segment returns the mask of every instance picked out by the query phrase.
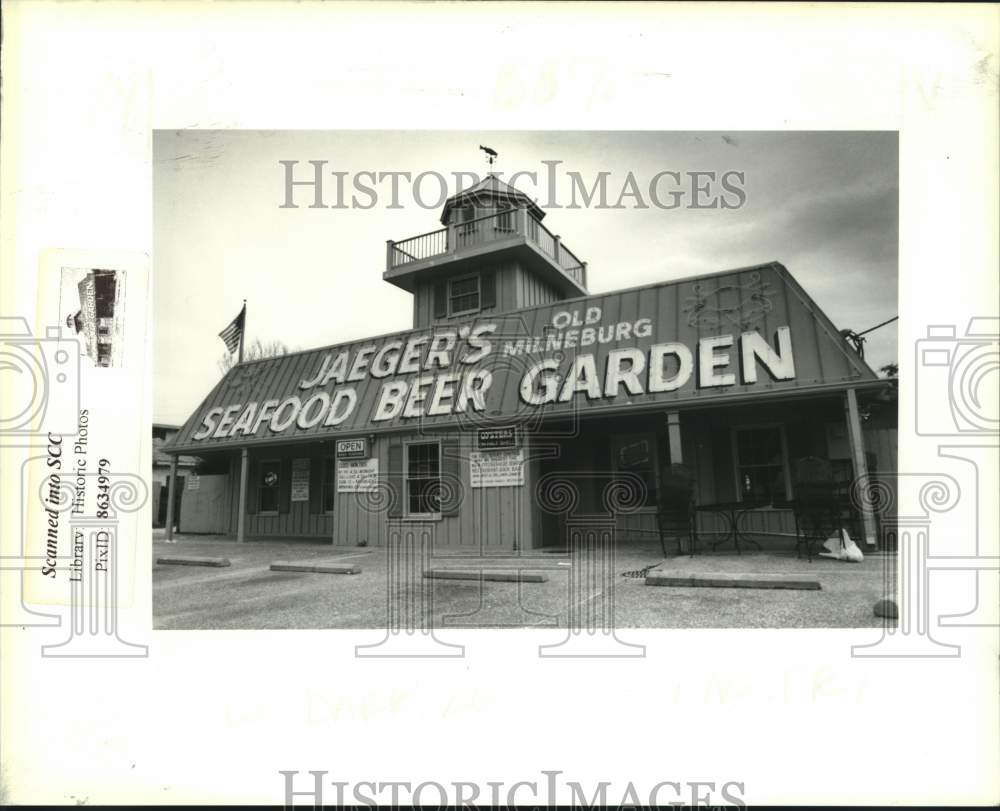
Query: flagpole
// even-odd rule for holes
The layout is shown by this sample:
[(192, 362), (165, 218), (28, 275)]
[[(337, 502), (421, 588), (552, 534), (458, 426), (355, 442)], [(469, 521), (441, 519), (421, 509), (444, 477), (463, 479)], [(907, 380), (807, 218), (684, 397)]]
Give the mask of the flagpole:
[(242, 321), (242, 327), (240, 334), (238, 357), (238, 363), (242, 365), (244, 354), (244, 340), (246, 332), (246, 299), (243, 300)]

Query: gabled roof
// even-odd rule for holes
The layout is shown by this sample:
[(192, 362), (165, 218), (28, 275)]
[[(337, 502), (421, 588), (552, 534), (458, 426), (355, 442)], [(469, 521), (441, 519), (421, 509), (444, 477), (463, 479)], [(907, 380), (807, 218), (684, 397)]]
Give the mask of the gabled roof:
[[(465, 322), (411, 330), (239, 364), (222, 378), (164, 450), (169, 453), (200, 453), (237, 447), (323, 439), (385, 431), (455, 427), (455, 413), (403, 414), (372, 420), (385, 384), (409, 385), (457, 372), (459, 377), (484, 369), (492, 378), (483, 413), (495, 419), (532, 420), (543, 409), (546, 416), (604, 414), (636, 409), (682, 408), (771, 396), (806, 396), (843, 391), (849, 387), (885, 385), (839, 333), (835, 326), (781, 264), (771, 263), (554, 302), (494, 316), (477, 316)], [(616, 384), (610, 392), (602, 381), (599, 397), (578, 388), (567, 399), (526, 407), (521, 386), (524, 373), (543, 359), (556, 365), (564, 378), (579, 355), (591, 355), (590, 365), (600, 371), (610, 367), (612, 349), (632, 349), (651, 354), (653, 346), (685, 346), (691, 354), (705, 351), (727, 357), (720, 371), (732, 376), (729, 383), (704, 382), (697, 370), (672, 386), (649, 386), (634, 392)], [(413, 337), (425, 356), (435, 334), (450, 329), (466, 336), (488, 325), (493, 330), (481, 333), (491, 348), (469, 364), (459, 360), (470, 347), (459, 340), (453, 357), (444, 366), (414, 361), (416, 371), (360, 374), (351, 382), (338, 383), (326, 371), (354, 363), (363, 349), (370, 365), (383, 348), (396, 354)], [(795, 366), (779, 376), (750, 358), (757, 372), (749, 378), (744, 371), (741, 334), (755, 332)], [(323, 398), (349, 388), (355, 399), (348, 412), (328, 428), (320, 411)], [(290, 404), (271, 408), (282, 413), (278, 420), (254, 420), (251, 410), (266, 402)], [(215, 426), (223, 411), (231, 412), (225, 425), (255, 424), (251, 430), (226, 432)], [(732, 336), (717, 349), (699, 347), (717, 336)], [(791, 355), (774, 344), (780, 331), (790, 343)], [(419, 403), (431, 403), (430, 383), (424, 382)], [(751, 344), (764, 346), (750, 334)], [(304, 420), (295, 418), (300, 406)]]
[(497, 200), (511, 204), (515, 207), (526, 206), (539, 221), (544, 218), (545, 212), (528, 196), (502, 180), (494, 174), (490, 173), (478, 183), (471, 187), (459, 192), (446, 200), (441, 217), (441, 223), (446, 225), (450, 213), (453, 208), (467, 202), (480, 201), (480, 205)]

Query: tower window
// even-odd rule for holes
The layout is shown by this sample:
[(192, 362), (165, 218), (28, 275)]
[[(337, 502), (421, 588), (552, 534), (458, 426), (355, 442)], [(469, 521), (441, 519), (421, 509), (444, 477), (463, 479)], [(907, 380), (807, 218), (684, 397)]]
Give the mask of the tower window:
[(480, 293), (479, 276), (477, 274), (449, 280), (449, 314), (454, 315), (480, 311)]
[(495, 230), (499, 232), (514, 232), (514, 212), (509, 205), (503, 205), (498, 208), (495, 218)]

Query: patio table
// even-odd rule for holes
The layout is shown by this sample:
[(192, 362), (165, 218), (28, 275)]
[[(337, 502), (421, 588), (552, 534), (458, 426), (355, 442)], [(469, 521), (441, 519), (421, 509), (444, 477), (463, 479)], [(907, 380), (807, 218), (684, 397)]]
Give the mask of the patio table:
[(741, 532), (739, 528), (739, 520), (746, 512), (767, 505), (763, 502), (745, 501), (730, 501), (708, 504), (696, 505), (696, 511), (714, 513), (724, 518), (728, 526), (728, 530), (723, 538), (711, 544), (713, 552), (719, 546), (731, 540), (738, 554), (742, 554), (741, 542), (747, 542), (756, 546), (758, 550), (762, 548), (760, 544), (748, 535)]

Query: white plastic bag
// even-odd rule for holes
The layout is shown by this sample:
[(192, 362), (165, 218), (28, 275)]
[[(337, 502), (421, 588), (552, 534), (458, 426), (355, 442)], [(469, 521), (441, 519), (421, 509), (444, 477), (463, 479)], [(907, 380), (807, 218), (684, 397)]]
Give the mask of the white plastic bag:
[(829, 537), (822, 546), (828, 551), (817, 553), (821, 556), (851, 562), (862, 562), (864, 558), (862, 551), (850, 537), (846, 529), (841, 528), (836, 536)]

